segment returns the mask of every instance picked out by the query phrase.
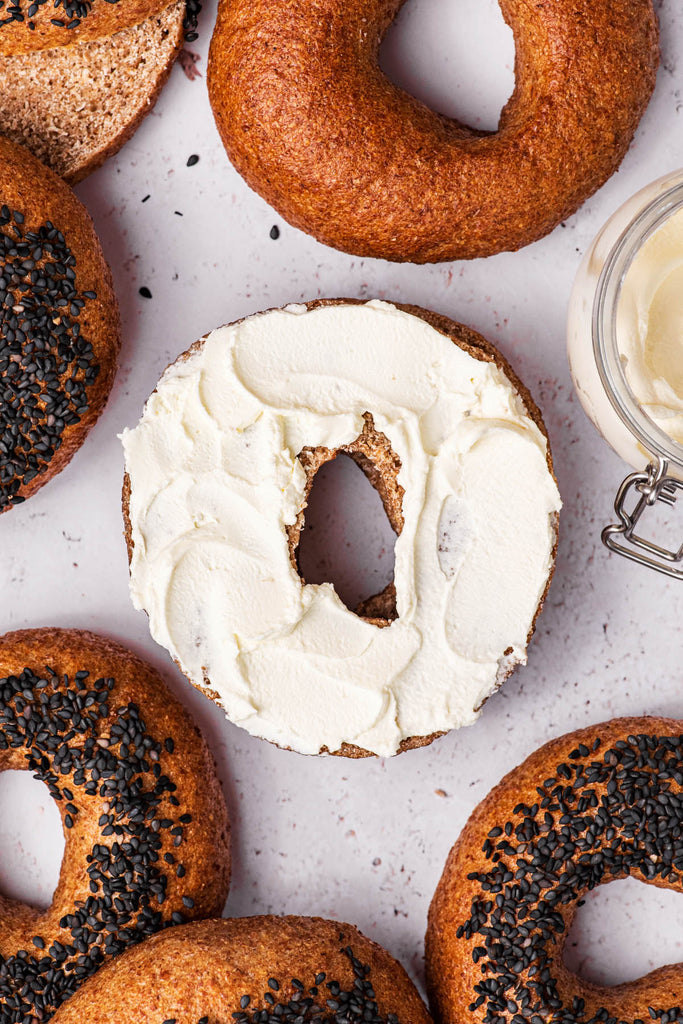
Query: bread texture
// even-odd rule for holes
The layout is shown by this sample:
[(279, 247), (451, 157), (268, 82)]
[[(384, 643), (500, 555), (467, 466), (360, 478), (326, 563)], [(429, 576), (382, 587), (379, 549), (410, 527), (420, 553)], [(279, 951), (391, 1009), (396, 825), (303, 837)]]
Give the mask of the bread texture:
[(629, 876), (680, 892), (683, 888), (681, 869), (681, 765), (683, 761), (683, 721), (653, 717), (617, 719), (570, 733), (544, 745), (508, 774), (475, 809), (449, 856), (431, 904), (426, 942), (427, 978), (431, 1009), (438, 1024), (476, 1024), (493, 1012), (502, 1024), (516, 1020), (517, 1007), (524, 1007), (524, 1016), (544, 1024), (560, 1020), (573, 1024), (611, 1020), (679, 1019), (683, 998), (682, 965), (663, 967), (635, 981), (606, 989), (570, 973), (563, 960), (563, 947), (580, 900), (596, 885)]
[[(388, 437), (376, 430), (371, 415), (366, 415), (364, 428), (359, 438), (339, 449), (304, 448), (298, 457), (306, 475), (306, 497), (310, 492), (315, 475), (321, 466), (343, 452), (355, 460), (379, 493), (392, 528), (399, 535), (403, 524), (402, 502), (403, 490), (398, 481), (401, 462), (391, 448)], [(418, 306), (394, 303), (395, 307), (426, 322), (474, 358), (486, 362), (493, 362), (503, 371), (523, 403), (525, 410), (547, 440), (546, 458), (549, 471), (555, 479), (548, 435), (541, 413), (527, 389), (504, 358), (493, 345), (471, 328)], [(383, 592), (364, 601), (356, 610), (356, 614), (381, 627), (388, 626), (396, 616), (396, 595), (393, 580)], [(129, 475), (124, 474), (122, 501), (125, 540), (130, 564), (134, 546), (129, 509), (131, 488)], [(304, 502), (295, 522), (288, 530), (289, 550), (293, 566), (298, 571), (297, 550), (305, 516), (306, 502)], [(556, 517), (554, 525), (555, 539), (547, 581), (528, 636), (530, 641), (551, 582), (555, 564), (558, 522)], [(319, 752), (354, 758), (377, 756), (371, 752), (353, 744), (346, 743), (333, 752), (324, 746)], [(444, 733), (436, 732), (425, 736), (414, 736), (401, 740), (398, 753), (428, 745)], [(308, 310), (334, 305), (361, 305), (363, 300), (347, 299), (318, 299), (305, 304)], [(219, 694), (212, 687), (210, 679), (205, 675), (203, 686), (197, 687), (220, 706)], [(185, 361), (204, 344), (204, 339), (199, 339), (189, 350), (178, 357), (178, 362)]]
[[(0, 436), (7, 447), (4, 461), (0, 450), (0, 513), (19, 501), (26, 499), (66, 466), (103, 410), (113, 382), (121, 340), (119, 312), (111, 275), (89, 214), (68, 186), (22, 147), (0, 137), (0, 337), (7, 342), (0, 360), (0, 380), (13, 395), (0, 411)], [(93, 381), (83, 383), (84, 404), (61, 413), (70, 404), (68, 382), (98, 368)], [(16, 456), (25, 452), (27, 435), (46, 449), (31, 446), (27, 456), (30, 469), (18, 477), (13, 468)], [(31, 424), (36, 437), (15, 427), (23, 411), (37, 409)], [(60, 415), (65, 425), (57, 438), (52, 423)], [(51, 406), (36, 400), (36, 394), (50, 398)], [(79, 364), (79, 359), (89, 365), (85, 371)], [(81, 345), (92, 345), (90, 355)]]
[(114, 641), (84, 631), (45, 628), (9, 633), (0, 638), (0, 690), (3, 712), (0, 724), (0, 769), (30, 770), (46, 784), (59, 809), (65, 834), (65, 849), (58, 883), (50, 907), (43, 912), (0, 896), (0, 1012), (7, 1021), (45, 1019), (108, 959), (167, 925), (221, 914), (227, 894), (230, 875), (229, 829), (226, 808), (213, 759), (195, 723), (151, 667)]
[[(208, 65), (208, 88), (217, 126), (229, 158), (245, 181), (287, 220), (325, 244), (356, 255), (419, 263), (480, 257), (522, 247), (545, 235), (580, 206), (619, 166), (653, 90), (658, 62), (658, 33), (652, 0), (550, 0), (531, 4), (524, 0), (501, 0), (501, 10), (516, 39), (515, 88), (494, 133), (479, 131), (436, 113), (391, 83), (378, 67), (379, 44), (404, 0), (320, 0), (313, 6), (306, 0), (220, 0)], [(450, 5), (444, 5), (444, 17), (456, 16)]]
[(0, 56), (0, 133), (25, 146), (72, 185), (83, 179), (123, 146), (155, 103), (182, 45), (185, 0), (176, 0), (141, 22), (122, 29), (114, 34), (41, 51)]
[[(354, 995), (359, 1008), (349, 1010), (347, 1001), (340, 999), (337, 1020), (385, 1022), (392, 1013), (402, 1024), (430, 1024), (430, 1018), (416, 990), (403, 968), (383, 948), (367, 939), (351, 925), (316, 918), (268, 916), (203, 922), (170, 930), (143, 943), (104, 968), (54, 1016), (55, 1024), (110, 1024), (155, 1024), (168, 1019), (180, 1024), (197, 1024), (198, 1020), (229, 1021), (242, 1012), (246, 1021), (253, 1021), (255, 1013), (273, 1014), (287, 1021), (292, 999), (299, 1005), (301, 1023), (328, 1017), (327, 1000), (337, 998), (341, 992)], [(305, 1000), (322, 1008), (315, 1018)]]

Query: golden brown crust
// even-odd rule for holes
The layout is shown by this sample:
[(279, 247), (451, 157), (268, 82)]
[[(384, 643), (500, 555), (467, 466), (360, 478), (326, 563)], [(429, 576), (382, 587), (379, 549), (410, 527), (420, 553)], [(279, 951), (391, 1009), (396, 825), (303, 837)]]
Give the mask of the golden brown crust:
[[(469, 938), (457, 935), (458, 928), (470, 918), (473, 901), (481, 897), (481, 885), (474, 875), (492, 870), (493, 862), (486, 859), (482, 847), (492, 830), (522, 819), (514, 813), (517, 805), (539, 806), (539, 787), (545, 788), (546, 780), (558, 777), (557, 767), (572, 761), (580, 743), (590, 752), (583, 760), (602, 762), (605, 753), (617, 744), (638, 735), (680, 737), (683, 733), (683, 721), (654, 717), (616, 719), (570, 733), (545, 744), (505, 777), (475, 809), (451, 851), (431, 904), (426, 939), (427, 982), (433, 1016), (439, 1024), (480, 1024), (486, 1012), (486, 1004), (474, 1012), (469, 1008), (475, 998), (474, 985), (482, 981), (482, 957), (475, 963), (472, 950), (485, 942), (480, 932)], [(593, 1019), (602, 1006), (608, 1009), (610, 1018), (621, 1020), (650, 1019), (649, 1006), (666, 1009), (683, 1004), (683, 973), (680, 967), (665, 967), (631, 983), (607, 989), (591, 984), (571, 973), (563, 963), (562, 947), (584, 890), (579, 890), (575, 899), (553, 905), (565, 924), (552, 949), (550, 968), (564, 1006), (570, 1007), (575, 996), (585, 1000), (585, 1020)], [(524, 850), (518, 849), (513, 857), (502, 851), (499, 863), (517, 871)], [(604, 782), (591, 782), (590, 788), (597, 802), (590, 806), (600, 807), (607, 790)], [(682, 890), (680, 878), (668, 884), (658, 875), (652, 884)], [(544, 1022), (556, 1019), (548, 1006), (538, 1018)], [(539, 813), (542, 835), (548, 828), (543, 807)], [(592, 845), (588, 853), (577, 846), (576, 857), (591, 857)], [(563, 785), (572, 786), (573, 777), (558, 776)], [(512, 1015), (501, 1009), (500, 1021), (510, 1020)], [(607, 848), (615, 842), (612, 835), (602, 844)], [(516, 847), (519, 840), (513, 832), (512, 844)], [(549, 853), (544, 865), (551, 871), (550, 862)], [(624, 826), (614, 822), (617, 834)]]
[[(249, 1012), (269, 1006), (262, 998), (268, 991), (275, 1000), (287, 1001), (297, 994), (290, 979), (300, 980), (307, 994), (317, 975), (324, 972), (327, 978), (318, 986), (323, 1007), (330, 994), (325, 986), (328, 981), (338, 981), (346, 992), (353, 988), (354, 976), (352, 965), (343, 949), (350, 947), (355, 957), (370, 968), (369, 977), (382, 1018), (393, 1012), (402, 1024), (430, 1024), (428, 1013), (404, 969), (383, 948), (367, 939), (354, 926), (315, 918), (269, 916), (204, 922), (172, 929), (127, 952), (102, 970), (56, 1014), (54, 1024), (97, 1024), (114, 1021), (118, 1024), (159, 1024), (164, 1020), (175, 1020), (177, 1024), (195, 1024), (205, 1016), (212, 1021), (231, 1021), (232, 1014), (241, 1012), (240, 997), (250, 995)], [(273, 991), (268, 979), (278, 981), (280, 988)]]
[(48, 220), (62, 233), (75, 258), (75, 286), (79, 293), (94, 292), (96, 297), (87, 300), (78, 317), (82, 336), (92, 343), (96, 363), (100, 366), (98, 377), (87, 389), (88, 408), (77, 423), (63, 429), (61, 445), (50, 460), (45, 470), (17, 492), (26, 499), (63, 469), (71, 459), (102, 412), (113, 383), (121, 341), (119, 310), (110, 272), (89, 214), (66, 184), (25, 149), (0, 136), (0, 203), (24, 215), (24, 231), (36, 230)]
[[(385, 436), (375, 430), (370, 416), (360, 437), (344, 448), (332, 451), (323, 448), (305, 449), (306, 457), (302, 462), (307, 476), (307, 496), (310, 491), (315, 473), (323, 463), (335, 457), (338, 451), (347, 449), (360, 460), (362, 469), (375, 478), (371, 481), (377, 487), (393, 527), (402, 526), (402, 489), (398, 483), (399, 461)], [(415, 305), (392, 303), (397, 308), (423, 320), (477, 360), (494, 363), (506, 374), (528, 413), (547, 441), (546, 457), (549, 473), (555, 478), (548, 434), (539, 409), (527, 389), (505, 359), (492, 344), (474, 330), (447, 317)], [(357, 613), (381, 626), (387, 625), (395, 613), (395, 594), (392, 583), (384, 592), (371, 598), (357, 609)], [(122, 500), (125, 541), (130, 565), (134, 545), (129, 511), (130, 493), (130, 478), (124, 473)], [(555, 538), (546, 585), (532, 622), (527, 641), (531, 639), (554, 573), (558, 539), (556, 516), (554, 525)], [(331, 751), (323, 746), (319, 752), (352, 758), (375, 757), (374, 753), (354, 744), (344, 743), (339, 750)], [(409, 737), (401, 741), (397, 753), (426, 746), (446, 733), (439, 731), (426, 736)], [(365, 300), (340, 298), (314, 300), (304, 304), (308, 310), (335, 305), (363, 305)], [(296, 565), (296, 547), (304, 519), (305, 503), (294, 525), (289, 532), (290, 555)], [(219, 694), (212, 689), (210, 679), (204, 678), (205, 685), (196, 687), (213, 701), (220, 704)], [(201, 348), (204, 342), (202, 337), (176, 360), (184, 361)], [(515, 668), (511, 669), (498, 685), (502, 684)], [(366, 467), (371, 460), (375, 469)], [(378, 476), (383, 481), (380, 490)]]
[[(32, 5), (33, 0), (15, 0), (24, 16), (21, 21), (16, 20), (0, 25), (0, 55), (15, 55), (60, 47), (70, 47), (80, 42), (102, 38), (138, 24), (148, 18), (161, 13), (168, 4), (168, 0), (91, 0), (91, 10), (82, 18), (69, 18), (65, 12), (64, 1), (56, 8), (52, 0), (45, 1), (32, 16), (28, 17), (28, 10)], [(74, 19), (80, 23), (70, 28), (66, 27)], [(53, 24), (53, 20), (64, 21), (63, 26)], [(0, 19), (3, 23), (6, 18), (4, 10)], [(35, 26), (33, 30), (29, 29), (32, 22)]]
[[(147, 762), (159, 764), (158, 775), (151, 770), (139, 776), (142, 790), (149, 791), (166, 774), (172, 783), (149, 809), (155, 820), (182, 820), (180, 841), (167, 824), (154, 828), (161, 839), (157, 872), (166, 878), (164, 902), (159, 902), (151, 889), (144, 898), (160, 916), (155, 931), (171, 922), (172, 915), (180, 913), (185, 920), (209, 918), (222, 911), (229, 884), (230, 861), (227, 813), (213, 759), (201, 732), (155, 670), (114, 641), (80, 630), (40, 629), (8, 633), (0, 638), (0, 680), (18, 676), (27, 668), (49, 684), (35, 690), (28, 704), (39, 714), (35, 699), (39, 692), (57, 700), (59, 695), (74, 691), (76, 672), (88, 671), (87, 690), (99, 679), (115, 680), (105, 704), (109, 714), (97, 716), (94, 725), (66, 736), (56, 748), (61, 758), (70, 743), (72, 750), (86, 749), (89, 736), (96, 752), (111, 751), (121, 766), (128, 763), (113, 733), (123, 711), (133, 704), (139, 711), (140, 727), (158, 746), (158, 754), (146, 752)], [(92, 794), (75, 771), (62, 772), (51, 751), (36, 745), (48, 763), (41, 762), (37, 772), (45, 782), (54, 779), (61, 796), (56, 802), (65, 831), (66, 845), (52, 904), (42, 912), (0, 897), (0, 954), (7, 959), (21, 949), (35, 950), (34, 936), (42, 937), (46, 951), (57, 941), (68, 947), (75, 941), (67, 918), (94, 897), (96, 901), (105, 890), (91, 871), (93, 849), (129, 843), (136, 829), (106, 834), (99, 819), (110, 817), (113, 798), (96, 787)], [(0, 750), (0, 770), (32, 768), (28, 757), (35, 744), (23, 744)], [(105, 943), (109, 931), (101, 931), (94, 945), (106, 954)], [(131, 905), (130, 936), (125, 942), (136, 942), (133, 927), (138, 918)], [(17, 710), (16, 699), (3, 694), (3, 707)], [(110, 819), (129, 827), (126, 812)], [(3, 982), (0, 986), (0, 1009), (6, 993)], [(129, 880), (120, 889), (120, 899), (131, 886)], [(1, 730), (8, 727), (5, 711)], [(102, 779), (110, 777), (104, 764)], [(98, 919), (100, 910), (91, 910)]]
[(516, 85), (495, 133), (481, 133), (436, 113), (393, 85), (378, 68), (379, 43), (404, 0), (319, 0), (313, 14), (308, 0), (221, 0), (208, 63), (208, 94), (227, 154), (247, 183), (292, 223), (324, 243), (358, 255), (421, 263), (476, 257), (517, 249), (543, 236), (569, 215), (616, 170), (626, 151), (654, 87), (658, 58), (657, 24), (651, 0), (615, 0), (605, 5), (587, 0), (501, 1), (502, 13), (514, 32), (516, 48)]

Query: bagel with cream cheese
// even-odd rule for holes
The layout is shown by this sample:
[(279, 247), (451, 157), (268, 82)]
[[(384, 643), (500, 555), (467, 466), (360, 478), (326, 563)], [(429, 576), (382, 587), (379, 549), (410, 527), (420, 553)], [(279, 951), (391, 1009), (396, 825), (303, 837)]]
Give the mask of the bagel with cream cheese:
[[(483, 702), (526, 656), (526, 646), (549, 583), (554, 561), (559, 500), (543, 421), (529, 394), (496, 350), (472, 330), (424, 310), (383, 302), (321, 301), (263, 313), (210, 333), (166, 370), (136, 427), (123, 433), (125, 459), (124, 508), (132, 601), (148, 613), (152, 634), (170, 653), (190, 681), (220, 703), (230, 719), (254, 734), (302, 753), (389, 754), (430, 742), (437, 734), (474, 721)], [(351, 456), (376, 486), (396, 534), (394, 583), (353, 613), (342, 603), (331, 584), (308, 585), (299, 574), (296, 554), (309, 490), (318, 467), (342, 451)]]

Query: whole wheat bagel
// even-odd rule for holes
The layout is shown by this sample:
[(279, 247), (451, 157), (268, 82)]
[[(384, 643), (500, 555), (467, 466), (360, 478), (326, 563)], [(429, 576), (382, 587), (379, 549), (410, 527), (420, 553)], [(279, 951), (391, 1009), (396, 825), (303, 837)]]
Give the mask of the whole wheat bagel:
[[(320, 300), (252, 316), (202, 338), (168, 368), (148, 403), (138, 426), (122, 435), (126, 457), (123, 509), (134, 602), (148, 613), (154, 638), (167, 648), (189, 680), (223, 707), (230, 719), (279, 745), (307, 753), (332, 752), (352, 757), (395, 753), (427, 744), (447, 730), (474, 720), (486, 698), (522, 660), (552, 576), (557, 540), (557, 496), (545, 426), (530, 394), (497, 350), (474, 330), (419, 307), (347, 300)], [(496, 599), (468, 592), (468, 607), (478, 606), (486, 623), (486, 651), (476, 639), (477, 654), (459, 659), (436, 638), (449, 632), (431, 619), (421, 627), (413, 622), (432, 592), (460, 574), (437, 565), (448, 545), (439, 535), (441, 516), (458, 485), (442, 476), (442, 445), (462, 427), (502, 430), (497, 440), (506, 445), (505, 419), (515, 419), (514, 442), (533, 447), (533, 484), (503, 466), (476, 528), (453, 527), (464, 552), (489, 525), (504, 486), (509, 501), (531, 492), (530, 539), (515, 541), (525, 560), (522, 574), (535, 583), (516, 603), (525, 610), (518, 637), (507, 625), (518, 574), (511, 553), (479, 573), (492, 580), (506, 608), (491, 612)], [(394, 532), (406, 543), (398, 557), (401, 585), (398, 595), (394, 582), (349, 613), (327, 584), (309, 586), (299, 573), (297, 555), (308, 497), (318, 468), (342, 452), (352, 457), (377, 489)], [(268, 479), (271, 468), (282, 475), (273, 491), (282, 496), (294, 480), (296, 509), (286, 521), (264, 518), (269, 491), (250, 493)], [(249, 656), (293, 635), (297, 638), (276, 656), (272, 671), (251, 675)], [(333, 410), (352, 419), (342, 443), (320, 444)], [(240, 381), (235, 392), (223, 379), (224, 367), (253, 365), (260, 380)], [(429, 481), (423, 476), (424, 448), (405, 439), (432, 436), (430, 408), (441, 423), (429, 443)], [(301, 387), (331, 407), (312, 425)], [(404, 394), (423, 403), (414, 429), (400, 411)], [(411, 714), (411, 694), (418, 703), (426, 685), (422, 673), (429, 675), (429, 709)], [(297, 437), (272, 457), (265, 437)], [(410, 358), (398, 364), (399, 341), (408, 330)], [(415, 672), (409, 681), (394, 683), (397, 662)], [(247, 590), (251, 580), (268, 585), (277, 581), (267, 596)], [(275, 624), (254, 626), (254, 616), (266, 607)], [(483, 392), (497, 405), (500, 419), (478, 403)], [(252, 678), (279, 680), (275, 696)], [(196, 424), (190, 409), (197, 393), (204, 395)], [(245, 393), (252, 395), (248, 413), (234, 412)], [(184, 588), (182, 566), (200, 566)], [(258, 397), (272, 385), (279, 390), (272, 402)], [(357, 661), (364, 666), (356, 677), (343, 675)], [(263, 550), (270, 555), (263, 564), (247, 562)], [(287, 363), (274, 369), (269, 353)], [(445, 616), (446, 596), (434, 612)], [(394, 396), (382, 407), (385, 386)], [(225, 474), (231, 465), (238, 466), (235, 479)], [(236, 427), (230, 416), (245, 417)], [(247, 444), (239, 457), (232, 449)]]
[(31, 150), (41, 160), (74, 185), (121, 148), (153, 106), (181, 49), (184, 31), (188, 40), (194, 39), (200, 0), (8, 0), (0, 14), (0, 133)]
[(219, 915), (227, 896), (230, 868), (227, 814), (213, 759), (197, 727), (154, 670), (120, 645), (90, 633), (72, 630), (42, 629), (10, 633), (0, 638), (0, 770), (29, 770), (48, 787), (62, 818), (66, 845), (59, 880), (50, 908), (43, 912), (0, 896), (0, 1017), (5, 1024), (45, 1021), (105, 961), (167, 925)]
[(164, 1021), (186, 1024), (235, 1022), (241, 1024), (321, 1024), (333, 1021), (344, 1024), (430, 1024), (429, 1016), (418, 994), (403, 968), (379, 945), (367, 939), (351, 925), (316, 918), (270, 916), (202, 922), (170, 930), (147, 941), (106, 966), (57, 1013), (54, 1024), (112, 1024), (160, 1024)]
[[(514, 93), (503, 110), (497, 132), (481, 132), (434, 112), (392, 84), (378, 67), (379, 45), (404, 0), (230, 0), (220, 0), (208, 67), (208, 86), (217, 126), (230, 159), (248, 184), (293, 224), (328, 245), (357, 255), (420, 263), (487, 256), (505, 250), (515, 250), (543, 236), (569, 215), (616, 170), (626, 151), (654, 86), (658, 61), (657, 24), (651, 0), (501, 0), (501, 12), (513, 31), (516, 48)], [(456, 7), (445, 3), (444, 17), (457, 17)]]
[(543, 746), (504, 778), (475, 810), (451, 852), (431, 905), (426, 945), (427, 978), (432, 1010), (438, 1024), (472, 1024), (495, 1020), (501, 1024), (530, 1020), (538, 1024), (596, 1024), (609, 1021), (680, 1021), (683, 1004), (683, 971), (681, 965), (662, 967), (637, 980), (606, 989), (572, 974), (563, 962), (563, 947), (579, 902), (595, 886), (628, 876), (666, 888), (683, 891), (683, 722), (655, 717), (617, 719), (568, 734)]
[(22, 147), (0, 137), (0, 381), (3, 393), (0, 405), (0, 513), (25, 500), (68, 463), (99, 416), (107, 400), (115, 374), (120, 341), (119, 313), (110, 273), (90, 216), (68, 186)]

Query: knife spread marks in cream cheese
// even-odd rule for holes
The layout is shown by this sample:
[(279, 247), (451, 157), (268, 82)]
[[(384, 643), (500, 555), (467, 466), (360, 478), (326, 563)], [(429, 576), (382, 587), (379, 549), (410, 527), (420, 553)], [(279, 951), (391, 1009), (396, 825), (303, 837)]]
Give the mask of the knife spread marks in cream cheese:
[[(129, 511), (133, 543), (130, 586), (134, 604), (148, 613), (152, 635), (168, 650), (191, 681), (215, 689), (228, 718), (255, 735), (304, 753), (339, 749), (345, 741), (382, 755), (395, 754), (403, 738), (428, 735), (474, 722), (483, 701), (517, 663), (525, 661), (528, 636), (551, 569), (560, 498), (546, 460), (546, 441), (504, 373), (495, 364), (475, 359), (421, 319), (380, 301), (361, 305), (339, 304), (308, 310), (302, 305), (264, 313), (210, 333), (199, 348), (167, 369), (136, 427), (121, 435), (131, 488)], [(335, 448), (358, 437), (368, 410), (400, 459), (405, 525), (394, 546), (397, 619), (384, 629), (365, 621), (346, 608), (330, 583), (304, 585), (289, 557), (286, 526), (294, 522), (304, 500), (305, 474), (296, 456), (306, 446)]]

